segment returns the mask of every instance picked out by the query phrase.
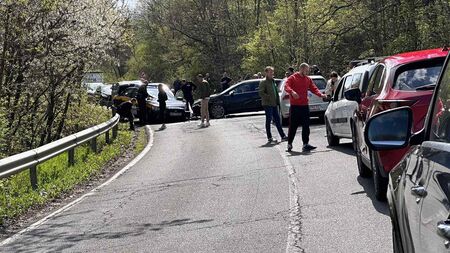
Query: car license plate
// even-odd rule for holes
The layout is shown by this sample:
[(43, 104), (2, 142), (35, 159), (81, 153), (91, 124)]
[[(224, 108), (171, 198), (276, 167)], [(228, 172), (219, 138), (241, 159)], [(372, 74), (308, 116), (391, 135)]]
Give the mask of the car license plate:
[(311, 111), (319, 111), (321, 109), (319, 105), (311, 105), (310, 108)]
[(170, 112), (170, 116), (176, 116), (174, 117), (182, 116), (182, 113), (180, 112)]

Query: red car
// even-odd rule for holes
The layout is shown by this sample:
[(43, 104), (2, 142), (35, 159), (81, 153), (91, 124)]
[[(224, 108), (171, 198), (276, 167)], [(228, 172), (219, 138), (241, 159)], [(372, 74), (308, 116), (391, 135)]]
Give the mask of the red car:
[(368, 119), (379, 112), (403, 106), (410, 106), (413, 112), (413, 131), (416, 132), (423, 129), (424, 122), (436, 83), (448, 52), (448, 49), (435, 49), (412, 52), (395, 55), (384, 59), (378, 63), (370, 78), (366, 72), (365, 79), (368, 84), (367, 92), (362, 95), (358, 88), (349, 90), (345, 93), (345, 97), (349, 100), (357, 101), (359, 105), (358, 111), (354, 117), (352, 132), (356, 140), (355, 146), (359, 173), (361, 177), (367, 177), (373, 174), (376, 199), (385, 201), (388, 182), (388, 174), (399, 161), (403, 158), (409, 147), (398, 150), (382, 151), (374, 151), (369, 148), (364, 139), (364, 129)]

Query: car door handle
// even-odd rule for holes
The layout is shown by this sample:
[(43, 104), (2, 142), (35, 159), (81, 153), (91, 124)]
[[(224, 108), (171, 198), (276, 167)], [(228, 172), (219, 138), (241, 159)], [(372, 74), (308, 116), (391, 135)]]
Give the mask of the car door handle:
[(442, 236), (446, 237), (444, 238), (450, 239), (450, 220), (444, 220), (446, 221), (442, 221), (438, 222), (437, 227), (438, 233)]
[(424, 188), (426, 187), (420, 186), (414, 186), (412, 187), (411, 188), (411, 193), (416, 196), (419, 197), (425, 197), (427, 193), (426, 189)]

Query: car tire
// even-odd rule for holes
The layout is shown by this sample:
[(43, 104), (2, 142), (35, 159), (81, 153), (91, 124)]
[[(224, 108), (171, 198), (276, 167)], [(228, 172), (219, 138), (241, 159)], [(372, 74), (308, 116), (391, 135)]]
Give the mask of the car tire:
[(330, 126), (328, 122), (329, 121), (325, 119), (326, 131), (327, 139), (329, 147), (330, 146), (335, 146), (339, 145), (340, 139), (333, 134)]
[(223, 118), (225, 115), (225, 108), (221, 105), (217, 104), (213, 104), (210, 108), (210, 113), (212, 118), (216, 119)]
[(358, 148), (356, 136), (357, 132), (356, 131), (356, 126), (352, 119), (350, 125), (351, 126), (352, 142), (353, 148), (356, 155), (357, 151), (357, 147)]
[(371, 165), (373, 174), (373, 178), (375, 195), (376, 199), (380, 201), (386, 201), (387, 197), (386, 198), (388, 183), (388, 178), (383, 177), (380, 172), (379, 160), (378, 159), (374, 152), (371, 151), (370, 154)]
[(283, 117), (282, 112), (280, 106), (278, 108), (281, 121), (282, 126), (288, 126), (289, 124), (289, 117), (285, 118)]
[(365, 165), (362, 159), (362, 153), (359, 147), (359, 142), (357, 137), (357, 133), (355, 124), (353, 124), (354, 127), (352, 135), (352, 140), (354, 137), (354, 146), (356, 155), (358, 171), (360, 176), (364, 178), (367, 178), (371, 176), (372, 174), (372, 172), (369, 167)]

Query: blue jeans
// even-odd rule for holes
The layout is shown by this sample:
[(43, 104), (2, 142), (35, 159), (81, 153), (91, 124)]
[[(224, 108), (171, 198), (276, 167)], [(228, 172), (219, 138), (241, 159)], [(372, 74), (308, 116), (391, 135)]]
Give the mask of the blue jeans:
[(271, 125), (272, 119), (274, 120), (276, 127), (281, 137), (283, 138), (286, 136), (283, 130), (281, 125), (280, 118), (278, 111), (278, 108), (275, 106), (264, 106), (265, 113), (266, 117), (266, 122), (265, 127), (266, 125), (266, 131), (267, 137), (268, 139), (272, 138), (271, 129)]

